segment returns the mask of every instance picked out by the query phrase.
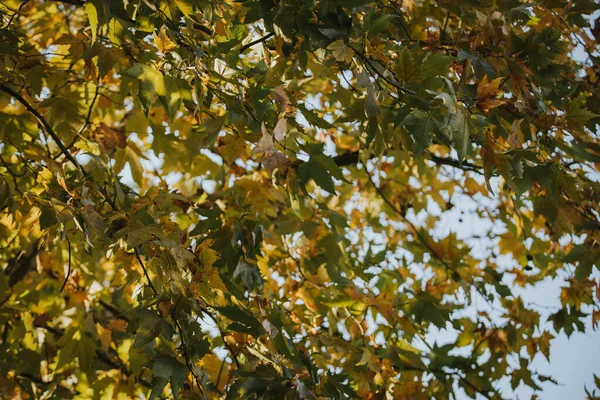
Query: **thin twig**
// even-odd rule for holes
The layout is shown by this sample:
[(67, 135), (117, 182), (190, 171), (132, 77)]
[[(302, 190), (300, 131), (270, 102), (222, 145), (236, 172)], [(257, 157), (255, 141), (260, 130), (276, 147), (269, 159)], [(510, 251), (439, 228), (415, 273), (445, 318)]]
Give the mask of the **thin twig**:
[(443, 44), (445, 39), (446, 31), (448, 23), (450, 16), (450, 11), (448, 11), (442, 31), (440, 35), (440, 44), (444, 45)]
[[(432, 256), (440, 261), (446, 269), (458, 274), (457, 269), (451, 265), (433, 249), (426, 239), (412, 222), (406, 217), (404, 213), (395, 206), (375, 183), (365, 164), (363, 164), (363, 168), (367, 176), (369, 181), (379, 195), (386, 204), (401, 217), (402, 220), (412, 229), (419, 240), (427, 249)], [(472, 278), (467, 280), (484, 299), (487, 299), (486, 295), (475, 283)]]
[(30, 0), (24, 0), (20, 5), (16, 11), (11, 15), (9, 20), (6, 26), (1, 28), (0, 29), (5, 30), (9, 28), (12, 23), (15, 16), (19, 14), (21, 10)]
[(139, 263), (141, 267), (148, 282), (148, 284), (151, 289), (154, 293), (154, 294), (158, 294), (157, 290), (156, 290), (151, 281), (146, 268), (144, 264), (136, 247), (134, 247), (134, 252)]
[(593, 58), (592, 51), (575, 32), (569, 24), (560, 14), (553, 10), (549, 7), (547, 5), (543, 4), (544, 9), (545, 8), (552, 13), (555, 17), (561, 21), (570, 32), (576, 40), (585, 50), (588, 55), (590, 61), (593, 63)]
[(98, 80), (96, 87), (95, 94), (89, 107), (87, 115), (85, 121), (84, 125), (81, 127), (73, 139), (66, 147), (68, 150), (72, 147), (83, 132), (91, 122), (90, 119), (93, 108), (98, 97), (100, 93), (99, 92), (100, 86)]
[(179, 332), (181, 343), (181, 347), (185, 357), (186, 365), (188, 369), (192, 375), (198, 387), (201, 392), (203, 391), (201, 386), (199, 377), (197, 375), (193, 370), (193, 367), (186, 347), (183, 330), (180, 324), (175, 315), (175, 306), (171, 315), (173, 319)]
[(241, 54), (247, 50), (255, 45), (265, 41), (274, 36), (274, 33), (268, 33), (268, 34), (245, 45), (241, 47), (239, 53)]

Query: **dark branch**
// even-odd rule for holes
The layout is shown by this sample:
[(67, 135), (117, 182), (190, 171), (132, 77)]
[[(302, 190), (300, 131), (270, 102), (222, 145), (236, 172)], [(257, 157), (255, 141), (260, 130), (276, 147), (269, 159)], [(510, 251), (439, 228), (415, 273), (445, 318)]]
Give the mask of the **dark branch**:
[(72, 267), (71, 260), (71, 245), (70, 241), (67, 236), (68, 250), (68, 270), (63, 283), (61, 287), (60, 292), (62, 293), (70, 277), (71, 273), (71, 265)]
[(48, 0), (54, 2), (70, 4), (70, 5), (83, 6), (85, 3), (85, 1), (81, 0)]
[(270, 33), (266, 35), (243, 46), (240, 49), (240, 54), (244, 52), (255, 45), (265, 41), (274, 36), (274, 33)]
[[(429, 157), (429, 160), (439, 165), (445, 165), (450, 166), (455, 168), (473, 172), (478, 174), (483, 175), (482, 167), (465, 161), (461, 163), (457, 160), (435, 156), (434, 154), (428, 153)], [(346, 152), (334, 157), (335, 164), (339, 167), (354, 165), (359, 162), (359, 152)]]
[(72, 163), (87, 177), (87, 173), (83, 168), (77, 161), (70, 153), (60, 138), (50, 125), (40, 113), (25, 99), (17, 92), (7, 86), (3, 84), (0, 84), (0, 90), (8, 94), (20, 102), (29, 112), (35, 116), (42, 125), (47, 133), (51, 136), (67, 159)]
[(137, 249), (138, 248), (134, 248), (134, 252), (139, 263), (140, 264), (143, 271), (150, 287), (154, 293), (154, 294), (158, 294), (157, 290), (156, 290), (151, 281), (146, 268), (141, 258)]

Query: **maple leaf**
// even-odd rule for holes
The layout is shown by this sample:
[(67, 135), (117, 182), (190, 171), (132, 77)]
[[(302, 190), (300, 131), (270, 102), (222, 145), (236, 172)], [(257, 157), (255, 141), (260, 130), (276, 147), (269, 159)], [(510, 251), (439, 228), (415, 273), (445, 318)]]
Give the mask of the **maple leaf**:
[(485, 113), (492, 109), (500, 106), (507, 103), (503, 100), (498, 99), (500, 92), (499, 86), (502, 81), (501, 77), (494, 79), (490, 82), (487, 75), (485, 75), (478, 85), (477, 88), (477, 107)]
[(165, 53), (173, 50), (177, 48), (177, 45), (171, 41), (166, 32), (166, 29), (163, 27), (158, 34), (155, 31), (153, 34), (154, 38), (154, 42), (159, 51)]
[(196, 269), (193, 276), (193, 279), (189, 287), (195, 297), (210, 298), (211, 293), (215, 290), (226, 291), (226, 288), (221, 278), (217, 269), (213, 265), (219, 258), (218, 253), (210, 247), (215, 243), (211, 240), (204, 240), (195, 248), (195, 253), (200, 264)]
[[(558, 3), (535, 7), (517, 2), (487, 2), (483, 8), (469, 3), (329, 1), (254, 1), (220, 2), (181, 0), (136, 3), (98, 0), (53, 2), (8, 0), (1, 6), (0, 71), (0, 240), (1, 398), (141, 398), (404, 398), (516, 398), (531, 390), (544, 399), (553, 377), (538, 374), (530, 363), (541, 353), (551, 365), (562, 362), (552, 339), (563, 330), (576, 346), (577, 332), (598, 328), (600, 289), (597, 280), (600, 202), (600, 143), (595, 131), (600, 105), (594, 44), (585, 32), (597, 35), (588, 0), (569, 7), (564, 22), (554, 14)], [(520, 298), (519, 286), (530, 296), (542, 289), (546, 298), (560, 301), (561, 308), (550, 312)], [(585, 42), (590, 61), (571, 54)]]

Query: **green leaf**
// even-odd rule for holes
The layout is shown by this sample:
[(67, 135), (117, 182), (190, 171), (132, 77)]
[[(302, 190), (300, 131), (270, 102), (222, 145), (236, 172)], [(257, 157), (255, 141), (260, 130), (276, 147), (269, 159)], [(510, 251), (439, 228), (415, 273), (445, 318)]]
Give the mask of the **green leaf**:
[(241, 258), (234, 272), (234, 278), (240, 278), (244, 287), (250, 291), (261, 288), (263, 284), (263, 279), (257, 266), (250, 264)]
[(58, 219), (54, 207), (49, 205), (41, 207), (41, 214), (39, 220), (41, 230), (42, 229), (46, 229), (55, 225), (58, 223)]
[(595, 262), (595, 260), (592, 254), (588, 252), (579, 262), (575, 271), (575, 276), (578, 281), (582, 281), (591, 275)]
[(439, 53), (431, 53), (425, 52), (416, 46), (409, 50), (405, 45), (400, 52), (397, 63), (395, 67), (395, 71), (399, 79), (406, 82), (420, 82), (426, 79), (441, 76), (445, 76), (449, 73), (449, 68), (452, 58)]
[(403, 125), (408, 132), (412, 141), (412, 150), (415, 155), (420, 155), (432, 142), (432, 138), (434, 134), (440, 134), (440, 124), (435, 117), (433, 117), (432, 113), (426, 113), (418, 109), (416, 109), (407, 116), (402, 122)]
[(191, 132), (189, 133), (185, 143), (185, 147), (188, 153), (188, 158), (190, 161), (198, 154), (201, 149), (212, 149), (214, 146), (223, 125), (223, 120), (219, 119), (208, 119), (201, 124), (201, 125), (193, 127)]
[(379, 110), (379, 106), (378, 106), (376, 97), (372, 88), (369, 88), (367, 96), (365, 100), (365, 110), (368, 117), (372, 117), (376, 115)]
[(392, 19), (398, 18), (398, 16), (394, 14), (383, 14), (375, 20), (371, 22), (367, 30), (368, 32), (368, 38), (372, 38), (387, 30), (390, 23)]
[(151, 386), (151, 392), (149, 398), (149, 400), (153, 400), (157, 399), (161, 397), (165, 387), (166, 387), (168, 383), (168, 379), (165, 378), (155, 377), (152, 379)]
[(311, 125), (321, 128), (328, 129), (333, 127), (333, 125), (324, 119), (319, 117), (314, 111), (308, 109), (302, 104), (298, 104), (298, 107), (302, 114)]
[[(187, 378), (189, 372), (186, 366), (173, 357), (168, 355), (158, 355), (154, 360), (153, 366), (154, 370), (154, 377), (162, 380), (157, 381), (157, 390), (162, 384), (162, 388), (164, 388), (163, 381), (168, 380), (171, 384), (173, 398), (178, 399), (180, 390), (183, 386)], [(154, 382), (153, 384), (153, 393), (154, 391)]]
[(469, 123), (468, 118), (461, 109), (457, 109), (455, 113), (450, 114), (448, 123), (446, 125), (447, 133), (454, 145), (455, 150), (456, 149), (459, 161), (464, 160), (468, 150), (470, 143)]
[(583, 132), (586, 123), (591, 119), (599, 116), (599, 115), (589, 111), (584, 105), (584, 101), (585, 101), (583, 97), (579, 97), (574, 101), (569, 102), (566, 112), (566, 116), (567, 126), (571, 129), (579, 132)]
[(125, 76), (137, 79), (140, 82), (138, 94), (146, 115), (147, 115), (155, 100), (155, 96), (163, 96), (167, 95), (167, 90), (163, 74), (152, 66), (138, 63), (129, 68), (124, 74)]
[(265, 332), (259, 321), (252, 315), (245, 311), (235, 306), (227, 306), (223, 307), (214, 307), (214, 309), (234, 322), (227, 328), (236, 331), (249, 334), (254, 337), (257, 338), (264, 334)]
[(332, 158), (323, 154), (323, 145), (310, 144), (305, 146), (305, 150), (311, 155), (309, 161), (302, 163), (298, 169), (304, 185), (309, 179), (313, 179), (316, 184), (328, 192), (335, 195), (335, 188), (332, 176), (339, 180), (346, 181), (342, 172), (337, 166)]
[(188, 101), (192, 100), (191, 88), (188, 83), (188, 82), (182, 79), (169, 76), (165, 76), (164, 79), (166, 91), (167, 93), (165, 97), (160, 96), (160, 99), (168, 113), (171, 121), (175, 120), (176, 115), (179, 110), (182, 103)]
[(95, 357), (96, 341), (94, 340), (83, 332), (73, 328), (71, 328), (61, 337), (57, 343), (60, 349), (59, 351), (56, 369), (59, 369), (72, 362), (76, 357), (79, 361), (79, 366), (84, 370), (89, 369)]

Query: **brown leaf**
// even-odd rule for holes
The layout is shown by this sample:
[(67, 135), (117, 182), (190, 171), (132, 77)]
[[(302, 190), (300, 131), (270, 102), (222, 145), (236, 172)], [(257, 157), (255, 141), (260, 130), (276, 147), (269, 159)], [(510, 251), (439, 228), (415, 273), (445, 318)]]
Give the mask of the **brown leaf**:
[(113, 331), (125, 332), (128, 324), (127, 321), (120, 319), (117, 319), (110, 321), (107, 328)]
[(286, 155), (281, 152), (277, 151), (269, 155), (266, 155), (262, 160), (263, 165), (270, 175), (271, 175), (276, 168), (279, 172), (283, 174), (287, 171), (287, 169), (293, 165)]
[(96, 140), (102, 147), (104, 151), (109, 152), (117, 147), (124, 148), (127, 146), (127, 140), (125, 134), (121, 131), (108, 126), (102, 121), (99, 126), (95, 129), (94, 134)]
[(267, 155), (274, 153), (274, 144), (272, 136), (268, 131), (263, 123), (261, 127), (262, 134), (261, 138), (255, 147), (252, 151), (252, 154), (258, 154), (263, 153)]
[(491, 109), (499, 106), (506, 103), (505, 101), (497, 99), (499, 92), (499, 86), (502, 78), (497, 78), (489, 82), (486, 74), (479, 84), (477, 88), (477, 94), (478, 102), (477, 107), (485, 113), (486, 113)]
[(162, 316), (166, 318), (170, 313), (173, 305), (169, 299), (165, 300), (162, 300), (158, 302), (157, 306)]
[(286, 136), (287, 126), (287, 121), (285, 117), (280, 119), (279, 119), (273, 131), (273, 134), (276, 141), (280, 143), (284, 141)]
[(239, 158), (246, 159), (248, 152), (248, 146), (245, 140), (236, 135), (228, 134), (220, 139), (221, 144), (218, 148), (219, 153), (225, 162), (230, 165), (234, 162)]
[(273, 91), (273, 95), (275, 99), (281, 110), (285, 110), (291, 103), (288, 97), (283, 88), (284, 87), (280, 85)]
[(520, 119), (514, 121), (511, 126), (511, 133), (507, 140), (510, 147), (513, 149), (521, 148), (524, 142), (524, 138), (523, 134), (521, 130), (521, 126), (524, 120), (525, 119)]

